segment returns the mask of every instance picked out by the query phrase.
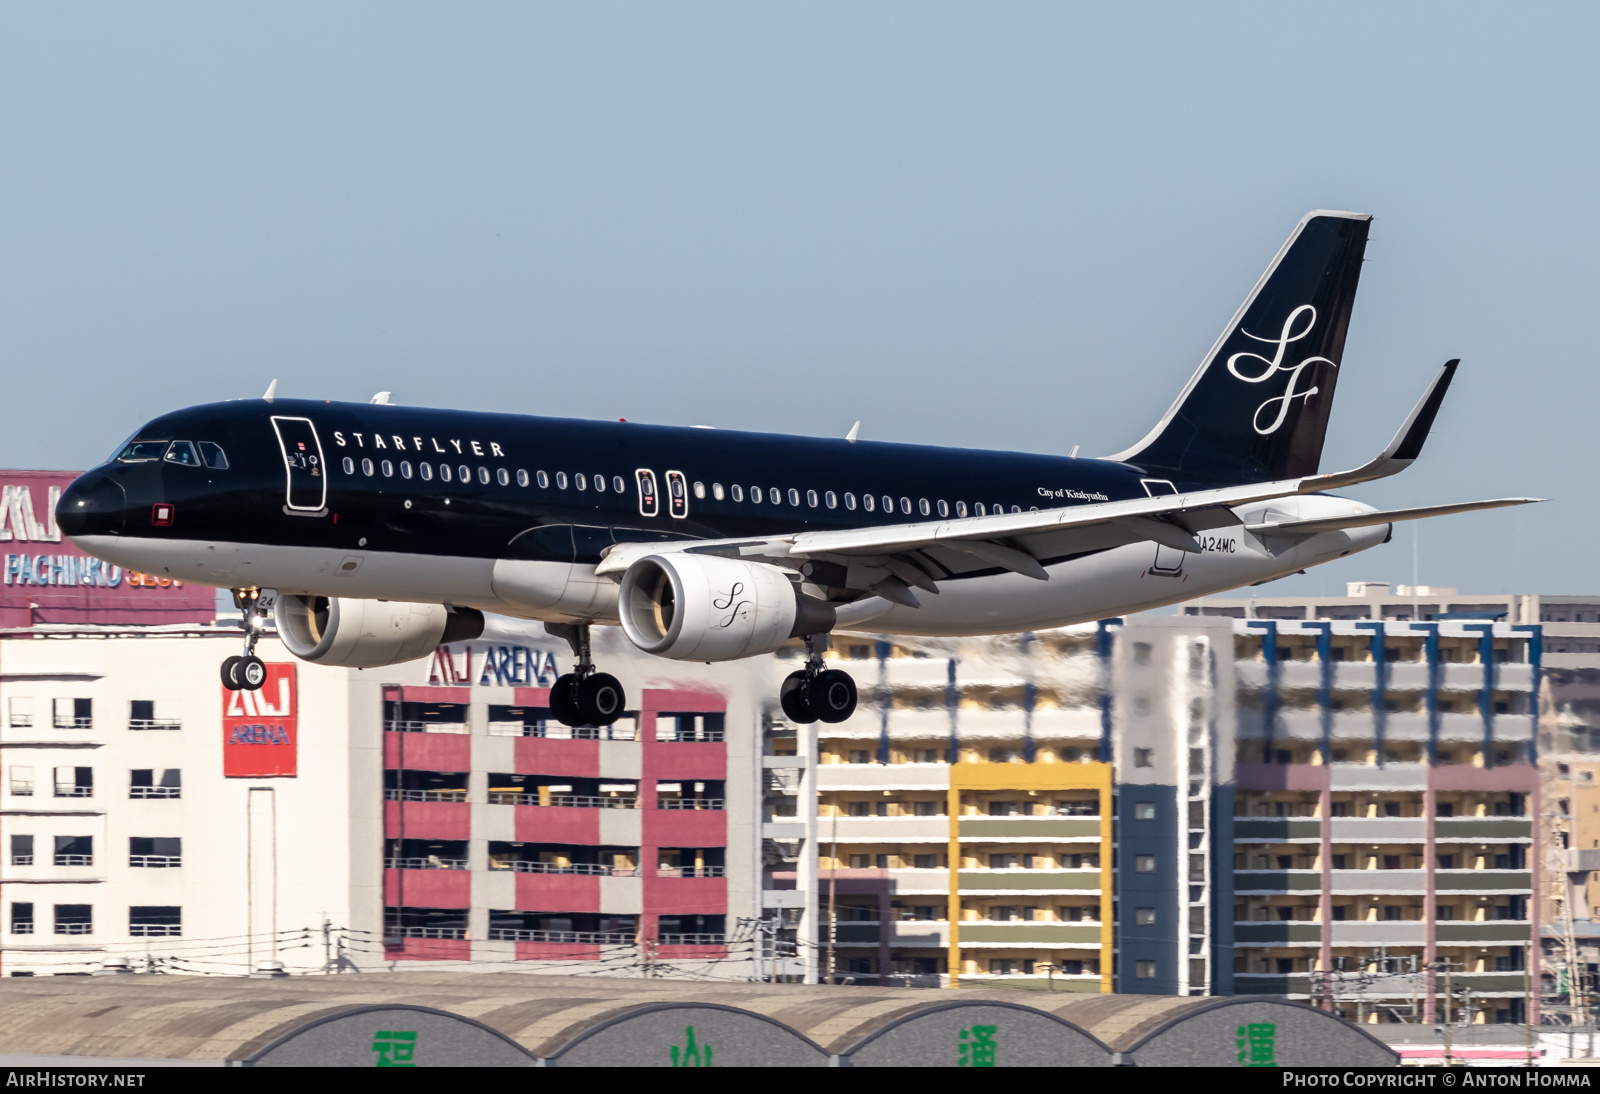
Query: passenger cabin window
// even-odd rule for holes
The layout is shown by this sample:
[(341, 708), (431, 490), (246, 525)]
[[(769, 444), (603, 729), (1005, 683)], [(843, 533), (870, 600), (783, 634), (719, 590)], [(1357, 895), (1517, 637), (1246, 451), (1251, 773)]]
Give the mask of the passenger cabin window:
[(674, 518), (681, 519), (688, 515), (688, 493), (686, 479), (682, 472), (669, 470), (665, 474), (667, 485), (669, 515)]
[(838, 500), (836, 493), (832, 491), (827, 491), (824, 496), (824, 500), (827, 508), (832, 509), (837, 508)]
[(789, 504), (796, 507), (800, 504), (800, 496), (798, 490), (794, 488), (791, 488), (787, 491)]
[(400, 461), (399, 468), (402, 478), (409, 480), (413, 477), (413, 468), (409, 461)]
[(967, 504), (963, 501), (958, 501), (955, 506), (957, 517), (964, 518), (968, 516), (968, 509)]
[(593, 476), (593, 485), (596, 492), (605, 492), (607, 485), (606, 475), (601, 474)]
[(612, 476), (612, 488), (617, 494), (625, 494), (626, 484), (625, 480), (621, 475)]
[(706, 489), (704, 483), (697, 481), (693, 483), (693, 491), (694, 497), (698, 500), (704, 500), (706, 496)]
[(541, 470), (536, 473), (536, 482), (541, 489), (547, 489), (550, 484), (549, 476), (545, 471)]
[(128, 444), (117, 458), (121, 462), (146, 462), (159, 460), (168, 447), (169, 442), (165, 440), (137, 440)]
[(659, 512), (659, 507), (655, 474), (651, 469), (636, 469), (635, 474), (639, 492), (639, 510), (641, 515), (647, 517), (656, 517)]
[(496, 473), (498, 483), (502, 486), (509, 486), (510, 482), (510, 474), (508, 470), (504, 468), (500, 468)]
[(451, 468), (448, 464), (441, 464), (439, 468), (439, 478), (441, 482), (447, 483), (452, 481), (453, 475)]
[(712, 495), (715, 500), (720, 501), (724, 500), (725, 494), (723, 485), (720, 483), (712, 483)]
[(919, 499), (918, 509), (921, 516), (931, 516), (931, 507), (927, 498)]
[(585, 491), (587, 488), (587, 480), (585, 475), (581, 473), (576, 473), (573, 477), (574, 486), (580, 491)]
[(420, 463), (418, 466), (419, 477), (424, 481), (431, 481), (434, 476), (432, 465), (427, 463)]
[(194, 444), (186, 440), (174, 440), (170, 444), (165, 455), (165, 461), (189, 467), (200, 467), (201, 463)]
[(346, 475), (353, 475), (355, 471), (355, 465), (352, 457), (347, 456), (342, 459), (342, 469)]
[(730, 487), (733, 501), (741, 503), (744, 499), (743, 489), (739, 484), (735, 484)]
[(780, 488), (772, 487), (767, 491), (772, 505), (780, 505), (782, 502), (782, 494)]
[(758, 504), (762, 502), (763, 498), (762, 489), (758, 486), (753, 486), (750, 488), (749, 495), (751, 501)]
[(565, 490), (568, 486), (568, 478), (565, 472), (557, 472), (555, 476), (555, 481), (557, 489)]
[(863, 496), (862, 500), (864, 508), (866, 512), (873, 512), (875, 509), (875, 497), (869, 494)]
[(387, 478), (393, 476), (394, 470), (394, 464), (390, 461), (386, 459), (381, 462), (380, 469), (383, 476)]
[(215, 470), (226, 470), (229, 466), (225, 453), (221, 446), (213, 442), (205, 441), (199, 441), (198, 446), (203, 463), (206, 467)]
[(517, 482), (519, 487), (526, 488), (529, 484), (529, 475), (525, 469), (519, 469), (516, 473)]

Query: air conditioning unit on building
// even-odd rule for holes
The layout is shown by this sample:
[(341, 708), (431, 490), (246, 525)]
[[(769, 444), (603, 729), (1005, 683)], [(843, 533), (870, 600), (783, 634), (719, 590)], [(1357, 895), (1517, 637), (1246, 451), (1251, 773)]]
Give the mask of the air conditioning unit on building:
[(1566, 870), (1571, 873), (1600, 871), (1600, 848), (1583, 849), (1579, 848), (1570, 848), (1566, 850), (1567, 861)]

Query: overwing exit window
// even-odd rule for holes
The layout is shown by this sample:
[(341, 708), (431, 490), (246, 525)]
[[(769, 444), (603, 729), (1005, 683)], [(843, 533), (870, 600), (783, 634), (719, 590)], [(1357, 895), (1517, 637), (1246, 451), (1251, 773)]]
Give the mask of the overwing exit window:
[(647, 517), (654, 517), (658, 515), (659, 511), (656, 476), (651, 469), (637, 469), (636, 476), (639, 492), (639, 510), (641, 515)]
[(669, 513), (671, 517), (680, 519), (686, 517), (688, 513), (688, 493), (686, 480), (684, 474), (679, 471), (666, 471), (665, 476), (667, 485)]

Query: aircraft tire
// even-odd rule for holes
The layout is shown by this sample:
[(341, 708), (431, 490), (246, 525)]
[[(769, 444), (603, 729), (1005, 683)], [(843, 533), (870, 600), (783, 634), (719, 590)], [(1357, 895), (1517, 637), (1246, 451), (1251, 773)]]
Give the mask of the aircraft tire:
[(575, 696), (577, 681), (575, 674), (563, 674), (556, 679), (550, 691), (549, 704), (552, 716), (561, 724), (572, 727), (584, 724), (581, 716), (576, 709)]
[(237, 670), (243, 657), (235, 655), (227, 658), (221, 663), (220, 675), (224, 688), (231, 691), (242, 690), (237, 675)]
[(840, 670), (824, 670), (815, 677), (807, 690), (808, 706), (823, 723), (837, 723), (845, 721), (853, 715), (857, 705), (857, 690), (854, 682), (848, 673)]
[(267, 673), (266, 666), (260, 658), (250, 655), (241, 658), (235, 672), (240, 688), (253, 691), (260, 690), (266, 681)]
[(780, 703), (787, 720), (799, 724), (809, 724), (817, 721), (817, 716), (807, 703), (804, 671), (796, 671), (785, 678), (780, 688)]
[(618, 680), (610, 674), (595, 672), (584, 678), (578, 686), (576, 696), (576, 707), (585, 725), (608, 726), (614, 723), (623, 713), (626, 701), (625, 691)]

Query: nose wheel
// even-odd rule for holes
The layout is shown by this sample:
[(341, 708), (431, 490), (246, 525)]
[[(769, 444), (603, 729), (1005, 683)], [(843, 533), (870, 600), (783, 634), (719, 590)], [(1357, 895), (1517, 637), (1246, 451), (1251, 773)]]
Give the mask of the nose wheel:
[(220, 667), (222, 685), (229, 690), (258, 690), (265, 684), (267, 673), (265, 663), (253, 653), (266, 620), (266, 607), (262, 600), (260, 589), (233, 589), (235, 603), (243, 613), (245, 634), (243, 654), (227, 657)]
[(842, 670), (824, 668), (820, 654), (814, 648), (812, 639), (809, 635), (806, 640), (808, 654), (806, 667), (788, 675), (780, 687), (780, 704), (787, 719), (798, 724), (808, 724), (818, 721), (831, 724), (843, 722), (850, 718), (856, 709), (858, 697), (856, 686), (851, 676)]
[(608, 726), (616, 722), (624, 712), (626, 703), (625, 689), (613, 675), (596, 671), (591, 659), (589, 624), (545, 624), (547, 631), (568, 641), (578, 661), (573, 672), (559, 676), (551, 688), (549, 702), (552, 716), (561, 723), (570, 727), (585, 726)]

